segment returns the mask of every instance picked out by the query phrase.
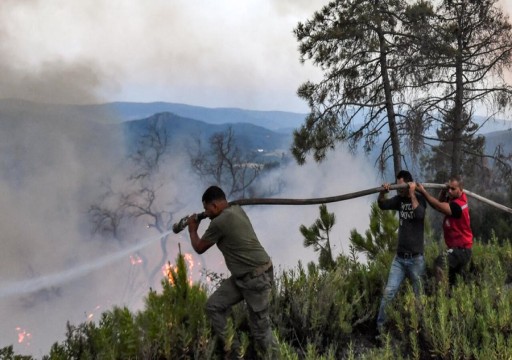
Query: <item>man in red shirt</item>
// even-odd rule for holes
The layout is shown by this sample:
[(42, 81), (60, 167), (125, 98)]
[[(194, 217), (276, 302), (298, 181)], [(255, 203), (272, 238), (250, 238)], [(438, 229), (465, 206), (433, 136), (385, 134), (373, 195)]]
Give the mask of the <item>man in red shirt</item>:
[(473, 236), (470, 224), (469, 208), (466, 195), (463, 190), (463, 182), (460, 176), (452, 176), (449, 180), (447, 188), (442, 190), (438, 199), (429, 194), (420, 183), (416, 188), (426, 199), (433, 208), (445, 215), (443, 222), (443, 227), (444, 237), (447, 248), (446, 256), (441, 256), (436, 259), (436, 276), (437, 280), (442, 279), (446, 259), (448, 264), (449, 276), (450, 284), (453, 284), (456, 276), (471, 259), (471, 250), (473, 242)]

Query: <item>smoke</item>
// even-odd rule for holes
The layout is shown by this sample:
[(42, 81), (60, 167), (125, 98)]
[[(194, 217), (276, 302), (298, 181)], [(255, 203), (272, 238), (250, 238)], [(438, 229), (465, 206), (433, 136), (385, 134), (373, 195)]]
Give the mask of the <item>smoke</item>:
[[(118, 165), (123, 157), (123, 139), (114, 127), (98, 123), (82, 114), (80, 118), (72, 107), (54, 106), (3, 100), (0, 105), (0, 189), (4, 195), (1, 207), (2, 249), (0, 256), (2, 279), (0, 283), (0, 347), (14, 344), (17, 352), (40, 356), (48, 354), (52, 342), (64, 340), (66, 322), (76, 325), (86, 321), (95, 321), (102, 312), (117, 306), (127, 305), (133, 310), (140, 309), (150, 286), (140, 264), (131, 264), (129, 255), (138, 251), (150, 267), (160, 259), (162, 253), (154, 232), (139, 223), (132, 224), (131, 234), (125, 236), (126, 244), (92, 238), (88, 230), (87, 208), (101, 193), (100, 180), (110, 178), (113, 185), (121, 184), (126, 174), (124, 166)], [(302, 198), (331, 196), (375, 186), (373, 168), (365, 165), (366, 161), (340, 150), (329, 155), (328, 159), (319, 165), (311, 161), (301, 167), (291, 164), (266, 181), (270, 184), (278, 178), (286, 185), (280, 197)], [(318, 216), (318, 206), (291, 207), (287, 206), (248, 206), (246, 210), (262, 243), (272, 257), (277, 269), (293, 268), (299, 262), (316, 261), (318, 254), (303, 247), (299, 226), (312, 224)], [(201, 197), (203, 186), (191, 180), (186, 158), (174, 155), (162, 169), (160, 183), (164, 185), (160, 206), (166, 206), (178, 217), (202, 210)], [(336, 213), (338, 221), (332, 234), (332, 242), (336, 254), (347, 250), (349, 231), (354, 228), (364, 230), (368, 224), (369, 198), (362, 198), (328, 206), (329, 211)], [(219, 252), (215, 247), (202, 257), (194, 256), (194, 270), (197, 281), (200, 268), (226, 274), (227, 270)], [(188, 236), (185, 231), (168, 239), (169, 261), (174, 262), (179, 245), (184, 253), (193, 253)], [(32, 335), (18, 344), (18, 334), (22, 330)], [(205, 230), (209, 220), (204, 220), (200, 227), (200, 233)]]
[(42, 20), (33, 19), (31, 14), (38, 15), (37, 11), (42, 7), (41, 2), (33, 1), (13, 1), (7, 0), (2, 2), (0, 9), (0, 70), (2, 74), (0, 80), (0, 98), (14, 98), (40, 102), (61, 103), (90, 103), (98, 100), (97, 95), (101, 87), (116, 88), (115, 82), (107, 78), (106, 73), (94, 60), (83, 57), (76, 59), (68, 59), (64, 54), (48, 50), (56, 44), (57, 38), (44, 37), (44, 29), (40, 27)]
[[(0, 271), (2, 275), (0, 286), (3, 290), (15, 283), (39, 279), (49, 274), (60, 272), (93, 259), (108, 249), (88, 240), (89, 234), (83, 231), (87, 213), (87, 205), (97, 191), (98, 180), (115, 169), (113, 165), (120, 159), (122, 148), (122, 138), (106, 130), (94, 121), (84, 122), (62, 107), (51, 107), (17, 100), (1, 100), (0, 106), (0, 190), (2, 194), (0, 225), (2, 229), (2, 250), (0, 254)], [(99, 288), (85, 278), (75, 278), (70, 287), (63, 288), (63, 284), (51, 283), (32, 292), (0, 298), (0, 315), (2, 322), (0, 329), (0, 347), (18, 342), (16, 327), (20, 327), (32, 333), (31, 347), (24, 350), (22, 343), (18, 349), (41, 355), (38, 351), (48, 351), (49, 342), (62, 337), (67, 320), (78, 320), (87, 309), (95, 306), (77, 284), (82, 283), (94, 297)], [(45, 329), (45, 324), (51, 324), (51, 330)]]
[(320, 8), (318, 1), (311, 3), (301, 1), (299, 6), (290, 1), (283, 2), (252, 0), (243, 2), (224, 0), (208, 3), (196, 0), (184, 1), (135, 2), (94, 0), (85, 2), (67, 2), (62, 0), (22, 1), (7, 0), (2, 2), (0, 13), (0, 69), (4, 75), (0, 82), (0, 98), (9, 96), (42, 102), (56, 101), (67, 103), (88, 103), (99, 95), (127, 101), (169, 101), (208, 106), (231, 106), (255, 109), (306, 110), (307, 105), (294, 94), (302, 82), (318, 75), (320, 70), (309, 64), (300, 64), (293, 28), (311, 15), (314, 9)]
[(509, 2), (511, 1), (503, 0), (499, 0), (498, 3), (504, 11), (509, 17), (512, 16), (512, 4)]
[(296, 14), (300, 14), (303, 19), (304, 20), (312, 16), (315, 11), (319, 11), (326, 5), (331, 1), (327, 0), (313, 0), (315, 1), (307, 0), (280, 0), (282, 1), (272, 2), (279, 14), (285, 15)]
[[(195, 12), (169, 3), (164, 9), (137, 5), (121, 6), (119, 1), (70, 2), (66, 1), (4, 0), (0, 9), (0, 188), (2, 195), (0, 222), (2, 249), (0, 253), (0, 319), (0, 348), (12, 344), (17, 352), (40, 357), (48, 353), (53, 342), (64, 340), (67, 320), (73, 324), (96, 320), (100, 314), (115, 305), (139, 309), (150, 286), (137, 260), (133, 265), (128, 254), (138, 250), (148, 262), (155, 263), (162, 254), (154, 231), (137, 224), (124, 243), (116, 241), (102, 241), (91, 236), (87, 215), (88, 207), (102, 194), (101, 181), (120, 183), (125, 179), (123, 135), (114, 127), (107, 126), (112, 115), (95, 113), (94, 117), (69, 104), (97, 103), (104, 101), (103, 95), (117, 91), (119, 78), (127, 74), (134, 74), (129, 81), (136, 87), (146, 80), (155, 88), (161, 87), (167, 98), (187, 102), (185, 97), (198, 91), (191, 83), (201, 81), (201, 97), (217, 104), (226, 104), (231, 92), (223, 98), (208, 99), (212, 91), (237, 86), (246, 89), (247, 104), (257, 104), (255, 92), (268, 93), (278, 108), (280, 97), (257, 87), (280, 68), (287, 57), (279, 46), (234, 35), (226, 40), (223, 32), (214, 30), (219, 19), (207, 18), (208, 9), (202, 10), (194, 21)], [(303, 249), (298, 227), (302, 224), (309, 225), (317, 218), (318, 206), (303, 207), (249, 207), (247, 211), (262, 242), (278, 267), (294, 267), (298, 260), (309, 261), (318, 258), (310, 249)], [(287, 184), (283, 197), (327, 196), (373, 186), (371, 168), (355, 167), (353, 158), (341, 152), (322, 164), (309, 163), (302, 168), (291, 164), (281, 176)], [(167, 178), (171, 180), (165, 190), (165, 197), (172, 200), (168, 207), (179, 216), (201, 210), (201, 186), (192, 181), (184, 158), (177, 157), (169, 164)], [(345, 249), (348, 230), (360, 223), (363, 228), (367, 221), (365, 199), (347, 204), (328, 205), (329, 210), (339, 214), (333, 242), (338, 252)], [(220, 274), (228, 272), (217, 249), (213, 248), (203, 257), (196, 257), (195, 268), (205, 267)], [(240, 30), (253, 34), (248, 12), (245, 18), (233, 17), (222, 25), (234, 34)], [(171, 236), (169, 260), (173, 262), (180, 243), (183, 252), (192, 253), (186, 233)], [(198, 27), (199, 21), (207, 21), (212, 27), (210, 41), (202, 39), (205, 30)], [(334, 173), (345, 163), (353, 169), (342, 180)], [(256, 30), (263, 32), (275, 31), (278, 26), (261, 22)], [(239, 49), (250, 45), (254, 53), (240, 57)], [(177, 90), (169, 90), (169, 83), (178, 83)], [(120, 55), (121, 61), (111, 58), (112, 53)], [(232, 68), (236, 70), (244, 76), (233, 76)], [(116, 18), (129, 19), (123, 23), (115, 22)], [(133, 12), (140, 12), (145, 16), (133, 17)], [(224, 65), (233, 61), (235, 68)], [(151, 93), (151, 100), (161, 100)], [(199, 231), (208, 225), (205, 220)], [(231, 11), (241, 11), (242, 5)], [(268, 58), (277, 61), (269, 65)], [(297, 72), (291, 72), (297, 82)], [(212, 79), (204, 74), (216, 74)]]
[[(277, 176), (286, 184), (284, 190), (278, 197), (289, 198), (313, 198), (335, 196), (378, 186), (376, 182), (377, 174), (370, 161), (362, 156), (351, 155), (344, 147), (340, 146), (338, 150), (329, 154), (327, 159), (319, 164), (311, 160), (302, 167), (292, 163)], [(286, 269), (295, 267), (300, 260), (304, 264), (310, 261), (318, 262), (318, 253), (314, 252), (312, 248), (303, 248), (303, 237), (299, 230), (300, 225), (311, 226), (319, 216), (319, 205), (285, 206), (281, 205), (271, 206), (248, 206), (246, 210), (262, 243), (270, 254), (276, 267)], [(368, 228), (370, 206), (375, 197), (368, 196), (340, 202), (326, 204), (328, 211), (334, 213), (336, 217), (336, 223), (330, 235), (333, 252), (335, 256), (341, 253), (348, 254), (350, 230), (357, 229), (360, 233)]]
[[(0, 190), (2, 194), (0, 225), (2, 229), (2, 250), (0, 254), (0, 319), (0, 347), (14, 345), (17, 352), (40, 357), (48, 353), (52, 344), (65, 338), (66, 322), (77, 325), (83, 322), (97, 320), (100, 314), (116, 305), (139, 309), (151, 285), (156, 289), (164, 274), (157, 274), (154, 285), (149, 283), (146, 269), (153, 269), (163, 255), (159, 243), (161, 235), (136, 220), (130, 226), (130, 233), (124, 235), (122, 241), (92, 237), (88, 214), (89, 206), (99, 200), (106, 189), (100, 184), (109, 183), (118, 191), (124, 190), (128, 170), (126, 164), (125, 141), (120, 127), (108, 123), (109, 114), (87, 113), (82, 107), (33, 103), (23, 100), (0, 100)], [(161, 202), (171, 199), (171, 203), (158, 204), (167, 211), (179, 211), (192, 197), (198, 206), (190, 206), (195, 211), (200, 210), (196, 195), (198, 186), (189, 177), (184, 158), (174, 157), (165, 167), (167, 183), (162, 182), (163, 194)], [(183, 252), (191, 253), (189, 240), (181, 235), (173, 235), (168, 238), (169, 261), (174, 262), (181, 242)], [(209, 263), (198, 256), (194, 267), (208, 267)]]
[(4, 286), (0, 291), (0, 299), (3, 298), (16, 295), (24, 295), (38, 292), (49, 288), (53, 288), (81, 277), (92, 272), (103, 268), (118, 260), (125, 259), (129, 256), (147, 247), (157, 240), (170, 234), (171, 231), (144, 240), (146, 241), (117, 252), (109, 256), (103, 256), (91, 262), (54, 274), (44, 276), (29, 280), (14, 282), (10, 284), (4, 284)]
[(42, 280), (50, 274), (58, 274), (86, 263), (100, 255), (120, 248), (113, 245), (102, 245), (90, 240), (86, 227), (87, 204), (98, 194), (98, 181), (107, 174), (114, 172), (122, 156), (123, 142), (119, 134), (100, 124), (111, 115), (99, 113), (97, 118), (89, 119), (76, 109), (64, 105), (54, 106), (42, 103), (61, 104), (99, 102), (99, 89), (110, 86), (110, 81), (96, 62), (84, 59), (70, 59), (45, 52), (44, 41), (32, 43), (17, 40), (26, 32), (36, 37), (41, 34), (38, 21), (19, 22), (32, 28), (19, 28), (15, 20), (23, 19), (35, 7), (42, 6), (38, 1), (6, 1), (0, 7), (0, 98), (0, 141), (0, 189), (2, 196), (0, 221), (2, 250), (0, 254), (1, 290), (5, 296), (0, 297), (0, 347), (14, 345), (16, 351), (37, 356), (47, 354), (52, 343), (63, 338), (66, 321), (80, 322), (100, 304), (108, 306), (108, 301), (122, 301), (114, 293), (121, 287), (116, 285), (116, 278), (123, 276), (119, 266), (104, 266), (103, 271), (110, 271), (113, 277), (101, 283), (99, 273), (93, 273), (46, 283)]

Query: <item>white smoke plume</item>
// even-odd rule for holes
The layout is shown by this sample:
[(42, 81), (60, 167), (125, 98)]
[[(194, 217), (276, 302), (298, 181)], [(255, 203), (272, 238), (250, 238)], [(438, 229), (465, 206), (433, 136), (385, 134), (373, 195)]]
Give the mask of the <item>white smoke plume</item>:
[[(101, 181), (109, 180), (118, 185), (124, 180), (124, 138), (113, 128), (105, 127), (105, 123), (115, 123), (109, 114), (96, 114), (94, 118), (65, 104), (99, 103), (106, 100), (102, 95), (118, 88), (120, 78), (130, 72), (133, 85), (146, 76), (154, 87), (169, 90), (169, 83), (177, 82), (179, 90), (167, 91), (166, 96), (177, 96), (174, 101), (186, 101), (181, 96), (197, 92), (197, 87), (187, 87), (188, 83), (204, 81), (202, 97), (221, 106), (224, 98), (208, 99), (214, 89), (231, 87), (233, 79), (248, 81), (236, 86), (247, 89), (245, 103), (260, 105), (254, 95), (265, 79), (276, 73), (286, 57), (279, 46), (254, 41), (253, 45), (260, 57), (239, 59), (239, 49), (251, 43), (250, 39), (233, 37), (226, 40), (221, 33), (215, 34), (216, 46), (200, 40), (200, 29), (186, 27), (194, 12), (169, 3), (163, 13), (160, 8), (121, 5), (122, 1), (71, 2), (67, 1), (3, 0), (0, 9), (0, 148), (1, 233), (0, 272), (0, 347), (13, 344), (17, 352), (40, 357), (48, 353), (53, 342), (64, 340), (67, 320), (76, 325), (85, 321), (95, 321), (101, 313), (116, 305), (139, 309), (149, 286), (137, 258), (130, 258), (129, 252), (139, 250), (147, 261), (153, 263), (159, 259), (161, 252), (155, 233), (138, 223), (124, 241), (103, 241), (91, 235), (87, 215), (88, 208), (102, 193)], [(309, 163), (302, 167), (290, 165), (281, 175), (288, 185), (281, 197), (306, 197), (329, 196), (375, 186), (373, 167), (342, 152), (336, 152), (323, 164)], [(294, 207), (253, 207), (247, 209), (258, 235), (278, 267), (288, 268), (318, 258), (310, 249), (304, 249), (298, 228), (302, 224), (309, 226), (318, 216), (318, 206)], [(164, 192), (177, 216), (201, 210), (200, 197), (204, 189), (190, 178), (186, 158), (173, 158), (168, 167), (170, 181)], [(356, 226), (363, 230), (368, 222), (368, 198), (328, 206), (329, 211), (336, 212), (339, 221), (332, 239), (337, 251), (346, 250), (348, 230)], [(196, 265), (218, 272), (227, 272), (217, 249), (195, 259)], [(173, 262), (180, 243), (183, 252), (191, 253), (188, 234), (171, 235), (169, 261)], [(232, 67), (222, 67), (226, 59), (235, 59), (240, 77), (233, 76)], [(237, 30), (243, 21), (234, 17), (227, 24)], [(123, 62), (117, 63), (109, 57), (112, 52), (122, 54)], [(298, 72), (292, 72), (287, 79), (299, 82)], [(176, 65), (183, 57), (189, 65), (186, 69)], [(280, 98), (270, 93), (275, 99), (271, 106), (278, 106)], [(138, 11), (149, 15), (145, 17), (133, 17)], [(258, 30), (269, 31), (263, 22)], [(122, 23), (115, 22), (116, 18), (129, 19)], [(212, 80), (203, 74), (216, 74)], [(174, 28), (164, 28), (164, 24), (173, 24)], [(156, 71), (145, 74), (144, 68)], [(268, 58), (278, 61), (269, 65)], [(255, 66), (248, 72), (248, 64)], [(291, 9), (283, 8), (283, 14)]]
[(106, 266), (101, 270), (111, 273), (101, 285), (97, 280), (101, 274), (84, 272), (84, 276), (75, 276), (61, 281), (45, 283), (49, 276), (59, 274), (87, 263), (110, 250), (118, 250), (119, 246), (100, 244), (91, 240), (87, 227), (87, 204), (99, 195), (97, 188), (100, 179), (115, 171), (123, 152), (122, 138), (114, 132), (105, 130), (99, 123), (108, 121), (108, 114), (91, 119), (65, 105), (51, 106), (43, 103), (59, 104), (99, 102), (98, 89), (110, 83), (103, 71), (92, 60), (67, 60), (58, 56), (51, 56), (33, 61), (44, 51), (43, 46), (32, 46), (32, 52), (19, 51), (26, 43), (16, 41), (26, 31), (38, 35), (37, 22), (30, 23), (33, 29), (18, 29), (12, 19), (23, 17), (33, 8), (42, 4), (35, 1), (13, 1), (5, 0), (0, 8), (0, 99), (0, 190), (2, 194), (0, 223), (2, 250), (0, 254), (0, 294), (0, 347), (14, 345), (16, 351), (40, 357), (49, 352), (50, 344), (64, 337), (66, 321), (81, 322), (99, 305), (107, 306), (109, 301), (121, 301), (115, 291), (122, 293), (117, 278), (121, 277), (119, 265), (114, 268)]
[[(68, 111), (46, 110), (55, 108), (23, 102), (2, 101), (1, 122), (1, 189), (4, 196), (1, 207), (2, 249), (0, 256), (2, 279), (0, 283), (0, 347), (14, 344), (17, 351), (38, 356), (47, 354), (52, 343), (63, 340), (67, 320), (76, 325), (85, 321), (93, 321), (113, 306), (128, 306), (133, 310), (140, 309), (150, 286), (140, 265), (132, 265), (130, 255), (138, 250), (152, 267), (161, 255), (157, 234), (137, 223), (124, 244), (116, 241), (101, 241), (91, 236), (87, 221), (87, 208), (101, 193), (100, 180), (110, 177), (114, 183), (124, 176), (124, 169), (117, 164), (124, 155), (122, 138), (116, 132), (100, 133), (94, 120), (77, 119)], [(288, 165), (278, 176), (287, 185), (279, 197), (302, 198), (332, 196), (376, 186), (373, 167), (341, 151), (330, 155), (328, 160), (321, 164), (309, 162), (304, 166)], [(272, 257), (277, 269), (293, 268), (299, 261), (315, 261), (318, 257), (312, 250), (303, 248), (298, 226), (312, 224), (318, 216), (318, 206), (291, 207), (287, 206), (251, 206), (246, 209), (263, 244)], [(173, 157), (164, 168), (165, 177), (170, 180), (163, 193), (163, 198), (170, 199), (169, 209), (175, 211), (177, 217), (200, 211), (203, 186), (193, 181), (185, 158)], [(331, 236), (336, 253), (347, 251), (348, 233), (352, 228), (366, 229), (370, 199), (362, 198), (328, 206), (329, 211), (337, 213), (338, 222)], [(194, 255), (195, 279), (199, 281), (198, 271), (204, 267), (211, 271), (227, 274), (227, 270), (217, 249), (213, 248), (201, 257)], [(180, 244), (183, 253), (192, 253), (187, 232), (169, 237), (169, 261), (174, 262)], [(200, 233), (207, 227), (208, 220), (201, 224)]]

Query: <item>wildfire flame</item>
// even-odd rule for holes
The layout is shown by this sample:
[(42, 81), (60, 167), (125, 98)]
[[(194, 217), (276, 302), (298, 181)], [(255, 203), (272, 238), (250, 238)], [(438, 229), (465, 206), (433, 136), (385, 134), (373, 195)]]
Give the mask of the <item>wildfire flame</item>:
[(32, 337), (32, 334), (25, 329), (24, 329), (20, 327), (16, 327), (16, 330), (18, 334), (18, 343), (21, 344), (25, 344), (26, 346), (30, 346), (30, 341)]
[(134, 255), (130, 255), (130, 259), (131, 265), (139, 265), (143, 263), (143, 260), (136, 254)]
[(188, 263), (188, 267), (190, 272), (192, 272), (193, 269), (195, 264), (194, 263), (192, 254), (188, 253), (186, 253), (184, 254), (184, 258)]
[(97, 305), (92, 312), (89, 313), (86, 317), (88, 322), (91, 322), (92, 321), (94, 316), (94, 312), (100, 309), (102, 307), (99, 305)]
[[(177, 272), (178, 270), (177, 266), (173, 265), (169, 262), (163, 266), (162, 269), (163, 274), (167, 277), (169, 282), (174, 285), (174, 282), (172, 278), (171, 271)], [(192, 254), (186, 252), (183, 256), (188, 266), (189, 278), (189, 284), (192, 286), (193, 282), (191, 274), (195, 264), (193, 258)]]

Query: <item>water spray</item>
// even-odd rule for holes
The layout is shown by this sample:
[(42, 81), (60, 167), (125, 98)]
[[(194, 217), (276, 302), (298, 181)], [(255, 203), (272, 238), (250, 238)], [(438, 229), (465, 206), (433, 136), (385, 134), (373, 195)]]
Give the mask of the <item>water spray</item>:
[(68, 282), (76, 278), (87, 274), (95, 270), (103, 267), (111, 263), (127, 257), (129, 255), (146, 247), (158, 240), (170, 234), (170, 231), (149, 238), (143, 242), (108, 256), (101, 257), (92, 263), (85, 264), (71, 269), (48, 275), (28, 280), (13, 282), (4, 282), (0, 283), (0, 299), (9, 296), (26, 294), (38, 291), (42, 289), (58, 285), (65, 282)]

